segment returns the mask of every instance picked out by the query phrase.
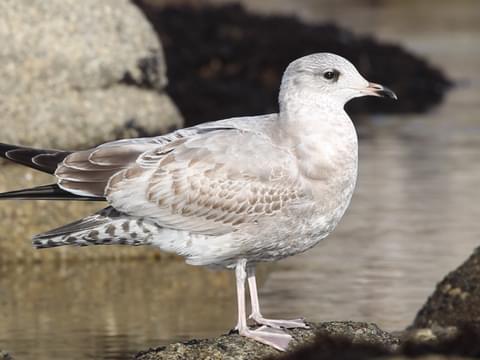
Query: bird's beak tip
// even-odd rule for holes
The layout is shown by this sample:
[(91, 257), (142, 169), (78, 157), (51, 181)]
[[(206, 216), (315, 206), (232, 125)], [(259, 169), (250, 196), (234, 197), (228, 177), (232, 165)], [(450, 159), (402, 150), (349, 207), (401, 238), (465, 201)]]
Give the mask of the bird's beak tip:
[(379, 84), (373, 83), (369, 83), (367, 87), (365, 92), (369, 95), (370, 95), (389, 98), (394, 100), (398, 100), (397, 96), (392, 90), (385, 86)]

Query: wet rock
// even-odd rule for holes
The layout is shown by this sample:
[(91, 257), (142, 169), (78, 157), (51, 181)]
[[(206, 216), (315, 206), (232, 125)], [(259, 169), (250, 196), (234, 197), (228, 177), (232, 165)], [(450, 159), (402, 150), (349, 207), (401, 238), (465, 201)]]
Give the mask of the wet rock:
[(0, 92), (0, 125), (2, 129), (1, 141), (28, 145), (64, 148), (83, 148), (120, 137), (162, 133), (182, 124), (178, 111), (163, 90), (167, 82), (164, 57), (160, 42), (141, 12), (127, 0), (84, 1), (60, 0), (31, 1), (27, 0), (5, 0), (0, 2)]
[[(221, 336), (215, 339), (205, 340), (195, 340), (167, 345), (140, 353), (135, 356), (135, 360), (166, 360), (212, 359), (239, 360), (262, 359), (268, 356), (277, 356), (281, 353), (274, 349), (236, 334)], [(314, 341), (316, 334), (327, 336), (342, 336), (350, 343), (375, 344), (381, 346), (386, 351), (395, 348), (398, 342), (397, 338), (383, 331), (373, 324), (353, 322), (329, 322), (325, 323), (310, 323), (311, 329), (296, 329), (288, 331), (293, 337), (290, 349), (294, 349)]]
[(436, 289), (418, 313), (412, 325), (413, 328), (425, 328), (455, 326), (480, 321), (480, 248), (477, 248), (471, 256), (459, 267), (446, 276), (437, 286)]
[(182, 111), (188, 125), (228, 117), (276, 112), (278, 91), (281, 76), (287, 64), (296, 58), (311, 53), (326, 51), (336, 53), (350, 59), (366, 78), (391, 87), (401, 99), (397, 102), (379, 101), (375, 99), (365, 99), (348, 103), (349, 113), (376, 112), (424, 112), (439, 103), (452, 83), (446, 75), (420, 57), (412, 54), (398, 45), (378, 41), (370, 37), (356, 35), (352, 32), (332, 24), (305, 24), (296, 18), (287, 16), (263, 16), (246, 12), (240, 5), (210, 6), (182, 7), (155, 7), (150, 0), (136, 0), (162, 39), (166, 52), (169, 79), (175, 79), (169, 85), (169, 92)]

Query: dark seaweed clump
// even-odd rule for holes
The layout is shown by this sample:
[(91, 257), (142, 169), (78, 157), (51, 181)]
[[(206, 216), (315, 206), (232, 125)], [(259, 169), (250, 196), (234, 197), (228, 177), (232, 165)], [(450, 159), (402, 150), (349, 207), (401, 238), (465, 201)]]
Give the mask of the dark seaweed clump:
[(277, 95), (281, 76), (287, 64), (295, 58), (315, 52), (332, 52), (344, 56), (354, 63), (363, 75), (370, 80), (389, 86), (396, 92), (400, 100), (396, 102), (373, 99), (353, 100), (346, 109), (351, 113), (375, 112), (390, 113), (423, 112), (440, 102), (451, 83), (441, 71), (397, 45), (379, 42), (370, 37), (356, 35), (333, 24), (306, 24), (292, 16), (264, 16), (248, 13), (238, 4), (214, 7), (156, 7), (137, 0), (137, 5), (141, 8), (156, 30), (165, 48), (169, 82), (168, 91), (185, 117), (188, 125), (234, 116), (261, 114), (277, 111)]

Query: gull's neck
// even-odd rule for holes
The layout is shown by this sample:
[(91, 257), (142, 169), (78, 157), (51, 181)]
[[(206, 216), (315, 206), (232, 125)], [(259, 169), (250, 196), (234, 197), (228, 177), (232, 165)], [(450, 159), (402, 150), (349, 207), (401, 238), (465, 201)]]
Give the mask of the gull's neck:
[(307, 90), (309, 89), (300, 90), (294, 87), (290, 87), (282, 86), (279, 98), (279, 103), (280, 107), (279, 116), (280, 127), (289, 135), (296, 137), (309, 137), (314, 136), (319, 140), (325, 137), (331, 136), (338, 131), (342, 130), (355, 132), (353, 125), (349, 117), (344, 110), (344, 102), (327, 95), (323, 95)]
[(305, 91), (299, 91), (295, 89), (295, 91), (283, 91), (280, 96), (279, 133), (282, 142), (291, 148), (297, 159), (299, 170), (304, 179), (316, 184), (312, 189), (320, 194), (330, 191), (345, 191), (347, 199), (351, 194), (356, 179), (358, 149), (356, 132), (353, 124), (343, 108), (344, 104), (331, 98)]

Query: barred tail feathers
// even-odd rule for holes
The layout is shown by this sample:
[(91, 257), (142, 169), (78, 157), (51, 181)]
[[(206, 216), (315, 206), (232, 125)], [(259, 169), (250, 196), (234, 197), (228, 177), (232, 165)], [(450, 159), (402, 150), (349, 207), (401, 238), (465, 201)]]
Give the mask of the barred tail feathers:
[(147, 245), (151, 244), (153, 235), (159, 230), (159, 226), (142, 218), (134, 218), (117, 211), (111, 207), (107, 207), (101, 211), (77, 221), (41, 234), (34, 236), (32, 241), (35, 248), (48, 248), (69, 245), (83, 246), (94, 245)]

